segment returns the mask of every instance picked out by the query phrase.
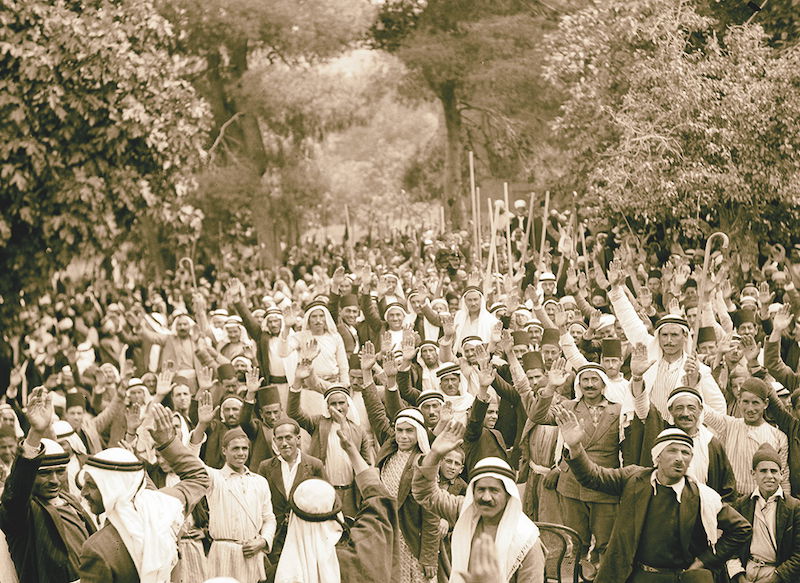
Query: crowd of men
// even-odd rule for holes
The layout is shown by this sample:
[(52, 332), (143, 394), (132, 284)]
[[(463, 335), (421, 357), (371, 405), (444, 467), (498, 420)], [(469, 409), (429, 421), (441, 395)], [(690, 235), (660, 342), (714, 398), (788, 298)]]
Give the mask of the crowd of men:
[(706, 262), (702, 252), (594, 228), (582, 244), (564, 214), (533, 225), (524, 201), (518, 201), (507, 231), (501, 225), (494, 249), (471, 248), (466, 234), (360, 242), (351, 248), (307, 247), (291, 252), (286, 267), (272, 272), (202, 272), (198, 283), (178, 274), (161, 286), (100, 284), (73, 295), (57, 290), (26, 308), (27, 323), (0, 407), (0, 580), (4, 583), (220, 581), (294, 583), (395, 582), (544, 583), (549, 550), (542, 532), (555, 523), (575, 532), (567, 552), (579, 563), (582, 580), (603, 583), (717, 582), (790, 583), (800, 581), (800, 417), (800, 275), (795, 266), (799, 249), (767, 248), (753, 265), (715, 249)]

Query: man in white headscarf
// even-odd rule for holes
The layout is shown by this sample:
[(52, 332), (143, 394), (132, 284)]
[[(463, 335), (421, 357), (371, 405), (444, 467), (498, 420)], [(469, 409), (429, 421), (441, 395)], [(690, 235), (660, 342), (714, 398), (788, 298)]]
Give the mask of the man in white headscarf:
[(465, 579), (461, 576), (469, 570), (473, 544), (483, 534), (489, 534), (494, 540), (503, 583), (544, 583), (545, 567), (544, 549), (536, 525), (524, 514), (515, 473), (506, 462), (498, 458), (484, 458), (474, 466), (465, 495), (457, 496), (439, 488), (437, 479), (438, 465), (446, 454), (462, 444), (465, 426), (452, 420), (431, 445), (431, 450), (414, 470), (412, 490), (414, 496), (424, 508), (455, 524), (452, 537), (452, 564), (451, 583), (461, 583)]
[(53, 423), (53, 430), (56, 440), (62, 447), (69, 456), (69, 461), (67, 465), (67, 480), (69, 492), (75, 497), (79, 497), (81, 488), (77, 485), (76, 478), (82, 466), (83, 461), (88, 454), (85, 445), (69, 423), (65, 421), (60, 420)]
[(396, 500), (382, 483), (377, 469), (369, 466), (359, 453), (359, 447), (348, 438), (350, 434), (338, 430), (341, 448), (345, 451), (354, 470), (362, 500), (356, 520), (346, 530), (340, 504), (333, 486), (324, 480), (308, 479), (295, 488), (291, 501), (292, 513), (289, 519), (286, 541), (276, 572), (275, 583), (347, 583), (359, 581), (389, 583), (392, 579), (393, 558), (398, 542), (398, 517)]
[(167, 583), (178, 560), (178, 534), (186, 515), (203, 496), (210, 485), (209, 476), (199, 459), (190, 453), (176, 436), (171, 416), (163, 406), (156, 404), (152, 409), (154, 424), (151, 434), (158, 450), (182, 480), (174, 486), (155, 491), (147, 488), (143, 463), (129, 451), (119, 448), (110, 448), (88, 458), (82, 473), (83, 485), (82, 493), (95, 514), (106, 513), (106, 524), (87, 540), (82, 550), (79, 574), (82, 583), (100, 583), (138, 581), (145, 583)]

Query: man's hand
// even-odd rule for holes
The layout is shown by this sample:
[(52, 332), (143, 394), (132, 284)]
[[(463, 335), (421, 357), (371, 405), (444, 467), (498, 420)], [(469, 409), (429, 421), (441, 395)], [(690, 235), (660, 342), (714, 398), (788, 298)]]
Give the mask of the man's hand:
[(244, 286), (238, 278), (231, 278), (228, 283), (227, 289), (228, 301), (232, 303), (242, 302), (246, 296), (246, 292)]
[(444, 313), (440, 315), (442, 330), (445, 338), (451, 339), (455, 337), (454, 319), (452, 314), (448, 313)]
[(621, 261), (617, 259), (615, 259), (610, 262), (608, 269), (608, 280), (610, 285), (615, 287), (624, 285), (626, 276), (624, 267)]
[(242, 550), (244, 558), (249, 558), (253, 557), (263, 550), (267, 549), (267, 543), (265, 539), (260, 536), (257, 536), (243, 543), (242, 544)]
[(788, 304), (784, 304), (776, 313), (773, 319), (773, 326), (775, 330), (782, 333), (792, 325), (794, 318), (791, 312), (791, 308)]
[(559, 328), (559, 330), (565, 329), (568, 323), (568, 316), (566, 311), (562, 305), (556, 304), (555, 308), (554, 321), (555, 325)]
[(483, 533), (473, 542), (470, 557), (470, 569), (468, 573), (462, 572), (458, 573), (465, 583), (502, 583), (504, 579), (498, 562), (495, 541), (490, 535)]
[(702, 569), (705, 568), (703, 563), (702, 562), (699, 558), (696, 558), (688, 568), (686, 569), (687, 571), (692, 570)]
[(494, 380), (494, 369), (491, 363), (490, 356), (484, 347), (481, 345), (476, 348), (476, 357), (478, 361), (478, 378), (481, 391), (483, 392), (491, 385)]
[(567, 364), (566, 359), (560, 356), (553, 364), (548, 372), (548, 384), (550, 389), (554, 390), (564, 385), (567, 380), (568, 376), (566, 369)]
[(169, 443), (173, 438), (175, 434), (175, 430), (172, 421), (171, 415), (167, 409), (161, 404), (153, 404), (151, 410), (154, 421), (154, 426), (149, 429), (151, 435), (156, 446), (160, 446)]
[(556, 467), (551, 469), (542, 479), (544, 488), (550, 490), (555, 490), (557, 486), (560, 474), (560, 470)]
[(498, 346), (504, 354), (509, 355), (513, 355), (513, 338), (511, 332), (508, 330), (503, 330), (501, 334), (500, 341), (498, 342)]
[(757, 344), (753, 335), (742, 335), (741, 342), (742, 349), (745, 357), (750, 363), (756, 363), (760, 354), (760, 346)]
[(197, 372), (197, 376), (198, 386), (200, 391), (207, 391), (211, 389), (214, 383), (213, 378), (213, 369), (210, 367), (201, 367)]
[(260, 387), (262, 380), (260, 376), (260, 372), (258, 367), (253, 366), (248, 370), (245, 373), (247, 400), (251, 400)]
[(389, 381), (389, 378), (393, 379), (397, 376), (398, 368), (396, 360), (393, 353), (390, 351), (385, 353), (384, 357), (382, 361), (383, 371), (387, 377), (387, 386), (392, 385), (392, 381)]
[(584, 437), (584, 433), (574, 412), (556, 404), (553, 408), (557, 424), (561, 433), (564, 442), (571, 450), (580, 448)]
[(331, 282), (331, 291), (336, 293), (340, 293), (340, 286), (344, 283), (345, 275), (345, 270), (343, 266), (338, 266), (333, 274)]
[(312, 337), (308, 340), (301, 342), (298, 350), (300, 361), (312, 361), (320, 354), (320, 348), (316, 339)]
[(684, 380), (685, 386), (694, 387), (698, 384), (700, 379), (699, 364), (696, 353), (693, 353), (687, 357), (684, 369), (685, 373)]
[(377, 361), (374, 344), (370, 341), (364, 343), (359, 354), (362, 371), (372, 371)]
[(422, 565), (423, 572), (425, 579), (432, 579), (436, 577), (437, 571), (437, 565)]
[(435, 439), (431, 445), (431, 449), (429, 455), (437, 462), (443, 458), (449, 452), (455, 449), (463, 444), (463, 437), (466, 430), (465, 425), (455, 420), (450, 420), (443, 430)]
[(198, 394), (198, 409), (197, 413), (198, 417), (198, 424), (207, 425), (211, 423), (217, 413), (217, 409), (213, 405), (212, 396), (209, 391), (200, 391)]
[(630, 368), (632, 377), (642, 377), (649, 368), (654, 364), (655, 360), (649, 360), (647, 348), (644, 344), (638, 343), (633, 348), (631, 355)]
[(416, 354), (416, 340), (414, 332), (408, 329), (404, 329), (403, 332), (401, 347), (402, 354), (402, 358), (406, 365), (410, 363), (414, 358)]
[(447, 520), (441, 518), (437, 530), (437, 535), (440, 539), (445, 537), (449, 531), (449, 524)]
[(764, 307), (768, 306), (771, 303), (775, 296), (775, 294), (770, 292), (770, 287), (769, 282), (765, 281), (759, 284), (758, 291), (758, 299), (761, 306)]
[(171, 390), (172, 385), (172, 381), (175, 375), (175, 373), (171, 371), (163, 371), (157, 375), (156, 394), (162, 397), (166, 396)]
[(127, 434), (134, 435), (137, 431), (143, 422), (142, 405), (135, 403), (128, 404), (125, 409), (125, 414)]
[(54, 410), (52, 402), (52, 395), (43, 387), (38, 387), (33, 390), (29, 396), (26, 412), (26, 417), (30, 425), (32, 431), (36, 431), (40, 436), (45, 434), (51, 426), (54, 416)]

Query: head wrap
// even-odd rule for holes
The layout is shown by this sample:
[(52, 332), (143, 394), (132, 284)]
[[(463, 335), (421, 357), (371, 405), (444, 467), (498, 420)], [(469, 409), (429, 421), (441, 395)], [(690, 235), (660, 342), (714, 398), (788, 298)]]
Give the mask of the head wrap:
[(69, 461), (69, 456), (65, 451), (62, 446), (55, 441), (44, 438), (40, 439), (44, 447), (44, 454), (38, 470), (48, 470), (58, 468), (65, 468)]
[(107, 519), (117, 530), (136, 568), (141, 583), (161, 583), (169, 580), (171, 572), (178, 560), (177, 545), (177, 536), (184, 520), (184, 510), (182, 502), (174, 497), (159, 491), (146, 489), (145, 474), (142, 463), (133, 453), (121, 448), (110, 448), (88, 458), (83, 470), (93, 478), (101, 494)]
[(75, 432), (71, 425), (66, 421), (58, 420), (53, 425), (53, 430), (57, 441), (64, 440), (68, 442), (74, 453), (83, 455), (87, 455), (86, 447), (81, 439)]
[(341, 537), (343, 530), (340, 511), (341, 505), (331, 484), (323, 480), (314, 478), (301, 482), (295, 489), (291, 499), (292, 512), (289, 518), (285, 544), (279, 560), (275, 576), (275, 583), (341, 583), (340, 568), (335, 546)]
[(622, 344), (620, 340), (615, 338), (611, 338), (609, 339), (603, 339), (601, 346), (601, 350), (602, 358), (622, 358)]
[(453, 324), (455, 329), (454, 347), (458, 347), (462, 346), (462, 342), (467, 325), (470, 321), (470, 317), (466, 305), (465, 296), (471, 292), (477, 292), (480, 296), (480, 305), (477, 320), (477, 325), (471, 325), (470, 327), (481, 340), (488, 343), (491, 339), (492, 331), (498, 319), (487, 310), (485, 297), (482, 291), (478, 288), (474, 286), (468, 286), (464, 291), (461, 297), (458, 310), (455, 312)]
[(522, 366), (524, 371), (535, 369), (541, 369), (543, 372), (545, 368), (541, 353), (537, 351), (531, 351), (524, 354), (522, 358)]
[(691, 437), (682, 430), (677, 428), (668, 428), (659, 433), (655, 440), (651, 449), (651, 456), (653, 461), (656, 466), (658, 465), (658, 457), (668, 445), (676, 443), (687, 445), (690, 449), (694, 450), (694, 443)]
[(426, 402), (433, 400), (439, 401), (440, 403), (444, 403), (445, 397), (441, 392), (432, 390), (431, 390), (421, 392), (417, 398), (416, 403), (417, 407), (419, 408)]
[(421, 412), (415, 408), (407, 408), (398, 412), (393, 423), (396, 430), (398, 423), (408, 423), (416, 430), (417, 438), (417, 445), (419, 449), (423, 454), (427, 454), (430, 450), (430, 446), (426, 428), (424, 424), (424, 418)]
[(501, 581), (508, 581), (528, 552), (539, 539), (539, 529), (523, 512), (519, 490), (516, 484), (513, 470), (504, 460), (494, 457), (487, 457), (478, 462), (470, 475), (470, 479), (452, 536), (452, 569), (449, 581), (453, 583), (462, 581), (458, 573), (468, 571), (473, 538), (480, 516), (475, 507), (474, 492), (475, 483), (480, 479), (490, 477), (501, 481), (509, 496), (495, 534), (495, 543)]
[(348, 406), (348, 410), (346, 418), (356, 424), (360, 424), (360, 417), (353, 401), (349, 388), (339, 384), (333, 384), (324, 392), (325, 406), (323, 412), (323, 416), (327, 418), (331, 418), (329, 409), (328, 408), (328, 400), (333, 394), (340, 393), (346, 396)]

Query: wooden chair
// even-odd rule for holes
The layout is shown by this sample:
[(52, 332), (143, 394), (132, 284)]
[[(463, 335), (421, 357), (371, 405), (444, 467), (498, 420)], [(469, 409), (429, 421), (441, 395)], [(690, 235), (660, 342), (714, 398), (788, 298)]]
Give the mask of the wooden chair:
[(546, 563), (545, 574), (547, 582), (567, 583), (565, 582), (580, 583), (580, 564), (576, 557), (581, 547), (580, 539), (576, 531), (565, 526), (551, 523), (537, 522), (541, 540), (546, 549)]

